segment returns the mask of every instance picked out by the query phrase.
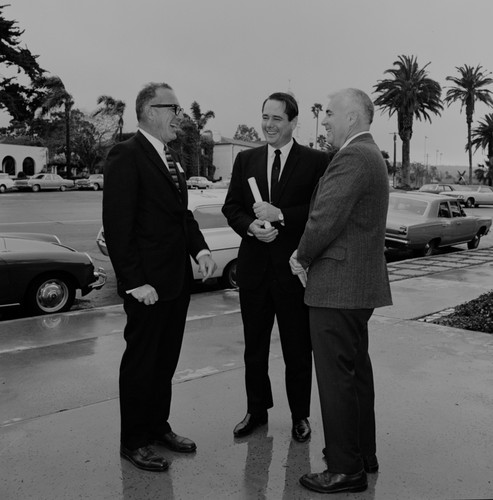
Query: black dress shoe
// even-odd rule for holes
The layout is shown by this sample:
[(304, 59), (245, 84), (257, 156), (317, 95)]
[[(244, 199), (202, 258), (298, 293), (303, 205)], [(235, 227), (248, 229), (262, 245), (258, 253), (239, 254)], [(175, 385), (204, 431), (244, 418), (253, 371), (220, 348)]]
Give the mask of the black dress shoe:
[(244, 419), (240, 423), (236, 425), (233, 432), (235, 437), (243, 437), (248, 435), (252, 433), (258, 427), (267, 423), (268, 417), (267, 413), (263, 414), (253, 414), (247, 413)]
[(293, 422), (292, 432), (292, 436), (296, 441), (301, 442), (306, 442), (311, 434), (311, 428), (308, 419), (304, 419), (298, 420)]
[(155, 453), (152, 449), (147, 446), (141, 447), (134, 450), (130, 450), (122, 446), (121, 445), (120, 452), (121, 456), (131, 462), (135, 466), (146, 471), (161, 472), (168, 470), (169, 465), (168, 461), (159, 455)]
[(321, 473), (313, 473), (304, 475), (300, 479), (300, 484), (309, 489), (321, 493), (335, 493), (347, 491), (352, 492), (360, 492), (366, 490), (368, 486), (366, 472), (363, 470), (355, 474), (350, 474), (332, 473), (327, 470)]
[(367, 456), (363, 456), (363, 463), (365, 472), (370, 473), (374, 473), (378, 472), (379, 468), (379, 464), (377, 458), (375, 454)]
[(153, 440), (156, 444), (161, 445), (173, 451), (184, 453), (190, 453), (196, 451), (196, 444), (191, 440), (185, 437), (179, 436), (172, 431), (163, 434)]

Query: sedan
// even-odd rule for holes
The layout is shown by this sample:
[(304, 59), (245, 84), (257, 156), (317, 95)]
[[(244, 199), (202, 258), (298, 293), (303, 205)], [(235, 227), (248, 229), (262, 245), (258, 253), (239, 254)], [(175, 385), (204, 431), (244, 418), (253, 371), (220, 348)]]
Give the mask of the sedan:
[(88, 178), (82, 179), (77, 179), (75, 182), (75, 187), (79, 189), (90, 189), (96, 191), (102, 189), (104, 185), (104, 178), (103, 174), (91, 174)]
[(460, 189), (456, 189), (453, 194), (456, 197), (468, 208), (477, 207), (480, 205), (493, 205), (493, 190), (491, 187), (482, 185), (467, 185), (465, 186), (460, 186)]
[(57, 237), (53, 235), (30, 233), (0, 233), (0, 307), (21, 306), (33, 315), (57, 313), (69, 310), (74, 302), (77, 288), (81, 290), (81, 295), (85, 296), (93, 290), (102, 288), (106, 281), (106, 272), (101, 268), (95, 269), (92, 260), (88, 254), (79, 252), (69, 247), (62, 245)]
[(35, 192), (42, 190), (57, 190), (64, 191), (68, 188), (74, 188), (74, 181), (70, 180), (64, 179), (58, 174), (54, 174), (40, 173), (26, 179), (15, 179), (15, 187), (19, 190), (29, 190)]
[[(226, 219), (221, 211), (227, 191), (218, 189), (200, 193), (190, 192), (188, 206), (197, 221), (209, 247), (212, 253), (212, 257), (218, 266), (212, 278), (218, 278), (225, 288), (237, 288), (236, 269), (238, 251), (241, 239), (229, 226)], [(108, 253), (104, 237), (104, 231), (102, 227), (97, 236), (96, 242), (101, 252), (107, 257)], [(193, 274), (194, 280), (202, 280), (198, 266), (192, 258)]]
[(488, 233), (492, 223), (491, 218), (471, 216), (466, 215), (458, 200), (446, 196), (423, 193), (400, 193), (394, 192), (390, 194), (385, 239), (387, 248), (405, 248), (413, 250), (417, 255), (429, 256), (436, 252), (436, 248), (465, 243), (470, 250), (478, 247), (481, 237)]
[(186, 182), (189, 189), (207, 189), (209, 188), (214, 184), (206, 178), (205, 177), (197, 176), (191, 176)]
[(0, 193), (3, 193), (7, 191), (11, 190), (15, 188), (15, 184), (13, 179), (11, 179), (9, 175), (6, 173), (0, 173)]
[(438, 194), (446, 194), (451, 196), (455, 196), (455, 194), (457, 187), (462, 187), (459, 185), (444, 184), (436, 183), (426, 184), (420, 187), (418, 191), (420, 192), (424, 192)]

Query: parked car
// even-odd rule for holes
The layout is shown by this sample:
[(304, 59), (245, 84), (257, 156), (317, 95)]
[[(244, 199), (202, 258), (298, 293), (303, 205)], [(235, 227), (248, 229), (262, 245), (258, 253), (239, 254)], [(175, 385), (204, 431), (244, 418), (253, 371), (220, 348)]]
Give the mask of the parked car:
[(418, 191), (420, 192), (424, 192), (437, 194), (441, 194), (454, 195), (455, 190), (457, 185), (436, 183), (426, 184), (420, 187)]
[(9, 175), (6, 173), (0, 173), (0, 193), (3, 193), (7, 191), (11, 190), (15, 188), (15, 184), (13, 179), (11, 179)]
[[(190, 192), (188, 205), (199, 225), (210, 249), (214, 260), (217, 264), (217, 269), (211, 278), (218, 278), (223, 286), (227, 288), (237, 288), (236, 272), (237, 258), (241, 238), (229, 226), (226, 219), (221, 211), (227, 190), (212, 190), (205, 192)], [(97, 244), (101, 252), (107, 257), (108, 253), (104, 237), (104, 229), (101, 228), (96, 239)], [(192, 258), (193, 276), (195, 280), (201, 280), (202, 276), (198, 271), (198, 266)]]
[(70, 180), (64, 179), (58, 174), (53, 174), (39, 173), (29, 178), (17, 179), (15, 181), (15, 187), (19, 190), (29, 190), (35, 192), (42, 190), (57, 190), (64, 191), (68, 188), (74, 188), (74, 181)]
[(96, 191), (103, 188), (104, 182), (104, 178), (103, 174), (91, 174), (88, 178), (80, 179), (75, 180), (75, 187), (79, 189), (91, 189)]
[(192, 176), (186, 181), (189, 189), (207, 189), (209, 188), (214, 184), (206, 178), (205, 177), (197, 176)]
[(0, 233), (0, 307), (15, 306), (21, 306), (34, 315), (43, 314), (57, 313), (69, 310), (73, 305), (77, 289), (81, 290), (82, 297), (94, 290), (102, 288), (106, 281), (106, 274), (103, 268), (95, 269), (92, 260), (88, 254), (79, 252), (69, 247), (62, 245), (58, 237), (53, 235), (30, 233)]
[(493, 205), (493, 190), (491, 187), (482, 185), (463, 185), (457, 187), (454, 191), (453, 195), (463, 204), (468, 208), (477, 207), (480, 205)]
[(466, 215), (459, 201), (446, 196), (423, 193), (404, 193), (392, 192), (389, 197), (389, 206), (386, 229), (386, 246), (392, 248), (405, 248), (413, 250), (417, 254), (427, 256), (432, 255), (437, 248), (466, 243), (469, 249), (477, 248), (481, 238), (489, 232), (492, 222), (491, 218), (471, 216)]

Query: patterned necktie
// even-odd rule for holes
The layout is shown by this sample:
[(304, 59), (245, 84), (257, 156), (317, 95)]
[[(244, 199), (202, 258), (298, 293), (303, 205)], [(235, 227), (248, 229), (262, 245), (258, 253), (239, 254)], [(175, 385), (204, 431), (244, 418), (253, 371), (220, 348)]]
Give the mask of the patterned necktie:
[(280, 158), (281, 151), (277, 148), (275, 151), (275, 158), (272, 165), (271, 178), (271, 202), (277, 199), (280, 170), (281, 165)]
[(174, 160), (167, 147), (165, 147), (164, 150), (167, 163), (169, 171), (172, 177), (174, 183), (178, 189), (180, 191), (181, 191), (178, 177), (178, 173), (175, 161)]

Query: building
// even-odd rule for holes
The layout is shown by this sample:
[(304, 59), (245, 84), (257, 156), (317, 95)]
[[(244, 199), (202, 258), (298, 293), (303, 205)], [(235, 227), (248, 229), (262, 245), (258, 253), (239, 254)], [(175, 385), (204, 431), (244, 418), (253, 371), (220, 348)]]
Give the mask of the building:
[(0, 171), (8, 174), (14, 178), (21, 172), (28, 176), (32, 176), (46, 168), (48, 159), (48, 149), (44, 147), (0, 143), (0, 155), (1, 167)]
[(213, 164), (216, 168), (214, 178), (215, 181), (221, 179), (225, 181), (231, 178), (233, 164), (237, 154), (244, 150), (261, 146), (265, 144), (265, 141), (251, 142), (222, 137), (215, 140), (213, 152)]

